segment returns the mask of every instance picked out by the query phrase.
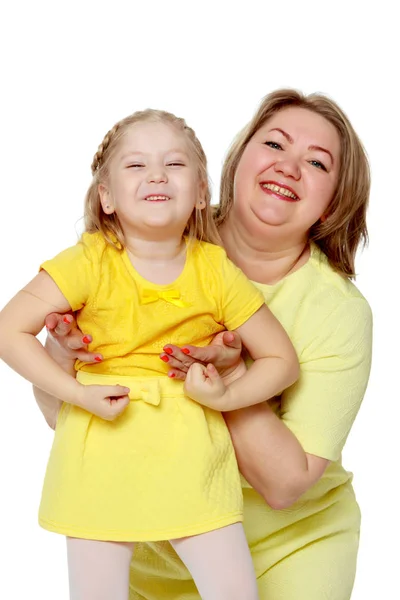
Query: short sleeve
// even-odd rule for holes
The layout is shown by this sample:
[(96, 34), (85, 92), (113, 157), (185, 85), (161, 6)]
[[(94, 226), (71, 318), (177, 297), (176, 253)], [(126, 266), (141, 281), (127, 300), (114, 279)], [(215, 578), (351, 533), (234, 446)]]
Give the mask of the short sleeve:
[(283, 393), (281, 404), (281, 418), (297, 438), (306, 452), (333, 461), (338, 460), (367, 388), (371, 364), (372, 344), (372, 317), (370, 307), (364, 298), (354, 297), (342, 302), (324, 322), (308, 348), (304, 349), (300, 358), (301, 373), (298, 381)]
[(247, 278), (240, 269), (231, 262), (224, 253), (222, 257), (220, 272), (222, 291), (222, 296), (221, 300), (222, 304), (221, 309), (223, 317), (223, 322), (226, 328), (230, 330), (235, 330), (247, 321), (258, 309), (266, 303), (263, 294)]
[(96, 275), (99, 260), (94, 237), (89, 234), (84, 234), (81, 241), (75, 245), (63, 251), (52, 259), (43, 263), (39, 268), (44, 270), (51, 276), (70, 305), (73, 311), (80, 310), (88, 301), (91, 295), (93, 282)]

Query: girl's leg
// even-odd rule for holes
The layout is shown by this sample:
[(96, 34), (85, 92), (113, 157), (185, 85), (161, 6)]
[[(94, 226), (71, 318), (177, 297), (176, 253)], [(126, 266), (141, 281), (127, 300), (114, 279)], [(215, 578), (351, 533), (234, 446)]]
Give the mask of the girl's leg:
[(192, 575), (202, 599), (207, 600), (258, 600), (257, 584), (253, 564), (243, 528), (241, 522), (200, 535), (181, 539), (171, 540), (171, 544)]
[(109, 542), (72, 538), (67, 537), (67, 544), (68, 566), (69, 572), (70, 600), (129, 600), (129, 571), (134, 543)]

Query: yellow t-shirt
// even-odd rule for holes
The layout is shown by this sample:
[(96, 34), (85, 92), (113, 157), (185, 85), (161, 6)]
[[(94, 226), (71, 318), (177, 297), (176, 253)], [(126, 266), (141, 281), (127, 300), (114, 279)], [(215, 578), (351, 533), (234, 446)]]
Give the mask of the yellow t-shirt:
[[(300, 551), (321, 540), (332, 541), (332, 560), (335, 560), (335, 535), (347, 532), (357, 538), (360, 516), (351, 483), (352, 475), (341, 466), (341, 452), (363, 398), (367, 386), (371, 363), (372, 331), (372, 317), (369, 305), (353, 283), (335, 273), (324, 255), (313, 245), (311, 255), (305, 266), (274, 285), (255, 284), (263, 292), (266, 303), (285, 328), (295, 347), (299, 358), (301, 371), (299, 380), (272, 403), (276, 412), (297, 437), (305, 451), (332, 461), (319, 481), (290, 508), (278, 511), (271, 509), (254, 489), (243, 479), (244, 525), (260, 585), (260, 599), (270, 597), (270, 592), (264, 591), (264, 577), (268, 577), (268, 570), (296, 553), (301, 568)], [(144, 544), (137, 547), (132, 565), (131, 600), (171, 600), (180, 596), (193, 600), (199, 598), (187, 570), (168, 546)]]
[[(95, 373), (137, 376), (149, 376), (166, 375), (169, 367), (158, 358), (165, 344), (170, 343), (180, 346), (187, 344), (202, 346), (208, 345), (216, 334), (225, 329), (234, 330), (248, 320), (264, 303), (262, 294), (227, 257), (225, 251), (220, 247), (205, 242), (188, 244), (186, 264), (180, 276), (171, 284), (160, 285), (149, 282), (139, 275), (132, 265), (125, 250), (120, 251), (107, 244), (100, 233), (91, 234), (85, 233), (78, 244), (62, 252), (41, 266), (54, 280), (74, 311), (78, 311), (77, 319), (79, 328), (94, 338), (89, 351), (103, 354), (104, 360), (101, 365), (88, 365), (77, 361), (76, 368)], [(160, 296), (163, 301), (156, 301)]]

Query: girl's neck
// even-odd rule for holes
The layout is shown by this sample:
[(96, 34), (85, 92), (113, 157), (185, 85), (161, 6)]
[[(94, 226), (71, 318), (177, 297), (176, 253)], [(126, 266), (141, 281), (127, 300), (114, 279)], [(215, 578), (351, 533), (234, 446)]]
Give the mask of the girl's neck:
[(264, 284), (273, 285), (300, 268), (308, 261), (310, 254), (309, 240), (271, 240), (266, 243), (264, 238), (261, 242), (240, 228), (232, 224), (232, 219), (223, 224), (220, 229), (220, 234), (226, 251), (229, 257), (245, 274), (251, 280)]
[(185, 240), (181, 237), (155, 240), (151, 240), (141, 237), (126, 236), (126, 251), (131, 263), (137, 272), (145, 279), (152, 283), (164, 285), (171, 283), (177, 279), (184, 269), (186, 258), (186, 245)]
[(180, 236), (155, 240), (137, 236), (126, 236), (126, 248), (129, 254), (139, 260), (153, 262), (164, 262), (174, 261), (181, 254), (185, 247), (185, 240)]

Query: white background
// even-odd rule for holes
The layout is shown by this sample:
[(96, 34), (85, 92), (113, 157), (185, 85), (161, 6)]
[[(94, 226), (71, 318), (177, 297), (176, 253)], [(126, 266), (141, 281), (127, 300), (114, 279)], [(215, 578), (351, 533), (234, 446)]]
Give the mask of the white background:
[[(293, 2), (286, 1), (204, 2), (42, 2), (12, 2), (0, 13), (1, 107), (0, 114), (1, 222), (0, 251), (1, 270), (0, 307), (34, 275), (40, 262), (75, 242), (84, 194), (90, 179), (90, 161), (105, 133), (116, 121), (134, 111), (148, 107), (165, 109), (185, 118), (196, 131), (208, 155), (216, 199), (222, 158), (234, 134), (248, 121), (264, 94), (282, 86), (296, 87), (306, 92), (325, 91), (345, 109), (367, 148), (372, 167), (373, 185), (369, 215), (370, 245), (358, 260), (358, 285), (373, 307), (375, 322), (374, 361), (368, 392), (344, 452), (344, 465), (355, 473), (354, 483), (363, 514), (362, 540), (353, 600), (364, 600), (367, 596), (389, 599), (400, 597), (398, 577), (399, 502), (397, 493), (399, 438), (398, 348), (399, 344), (398, 279), (400, 121), (398, 88), (400, 51), (393, 1)], [(29, 385), (1, 363), (1, 437), (0, 545), (2, 560), (0, 591), (1, 598), (18, 599), (33, 597), (67, 599), (67, 580), (64, 538), (41, 530), (37, 524), (37, 509), (52, 435), (36, 407)]]

